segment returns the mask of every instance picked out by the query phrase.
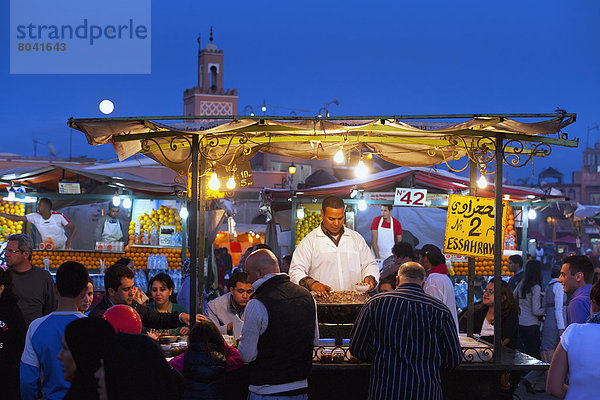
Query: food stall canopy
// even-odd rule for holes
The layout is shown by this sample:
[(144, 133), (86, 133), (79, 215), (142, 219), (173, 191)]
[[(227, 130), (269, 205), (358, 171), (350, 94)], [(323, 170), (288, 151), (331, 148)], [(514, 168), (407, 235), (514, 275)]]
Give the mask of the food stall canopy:
[[(485, 152), (493, 149), (495, 134), (505, 134), (506, 142), (503, 146), (503, 153), (510, 154), (545, 156), (550, 154), (550, 145), (555, 141), (564, 145), (565, 141), (560, 132), (562, 128), (572, 123), (574, 118), (559, 114), (556, 118), (526, 124), (502, 116), (474, 117), (467, 121), (435, 130), (424, 130), (394, 118), (383, 117), (369, 120), (364, 117), (315, 118), (311, 119), (268, 117), (263, 118), (225, 117), (204, 122), (170, 122), (184, 117), (156, 117), (157, 122), (147, 118), (71, 119), (68, 125), (83, 132), (91, 145), (112, 144), (121, 161), (137, 153), (143, 153), (177, 172), (187, 171), (191, 163), (190, 151), (181, 151), (191, 147), (190, 135), (199, 135), (203, 152), (211, 167), (231, 165), (240, 158), (250, 159), (257, 151), (305, 159), (323, 159), (332, 158), (341, 146), (346, 153), (354, 150), (372, 153), (394, 164), (404, 166), (431, 166), (461, 158), (477, 149)], [(531, 143), (531, 148), (525, 148), (523, 143)], [(571, 146), (576, 147), (577, 143), (573, 140)], [(547, 137), (558, 133), (558, 137)]]
[[(596, 205), (583, 205), (577, 202), (577, 207), (572, 213), (574, 221), (584, 220), (588, 218), (597, 218), (600, 214), (600, 206)], [(566, 214), (572, 214), (566, 211), (565, 214), (567, 217), (572, 216)]]
[[(366, 191), (393, 191), (399, 181), (410, 176), (414, 178), (414, 186), (420, 188), (426, 188), (436, 193), (444, 192), (459, 193), (469, 190), (469, 179), (447, 171), (428, 168), (417, 167), (413, 168), (407, 167), (399, 167), (371, 174), (366, 178), (357, 178), (311, 188), (305, 188), (295, 193), (298, 198), (306, 198), (325, 197), (331, 195), (339, 195), (346, 198), (353, 189), (362, 189)], [(537, 188), (508, 185), (503, 185), (501, 193), (510, 195), (512, 201), (522, 200), (526, 201), (536, 198), (544, 197), (548, 200), (564, 198), (564, 194), (554, 188), (547, 192)], [(478, 197), (494, 197), (494, 184), (489, 184), (485, 189), (477, 188)], [(275, 197), (289, 197), (289, 189), (274, 188), (265, 188)]]
[(0, 171), (0, 184), (11, 185), (11, 183), (19, 183), (25, 186), (39, 186), (54, 190), (57, 188), (56, 182), (60, 180), (69, 181), (78, 181), (77, 177), (83, 177), (103, 183), (107, 185), (127, 189), (146, 194), (153, 195), (172, 195), (185, 188), (181, 185), (174, 184), (170, 185), (160, 183), (141, 176), (126, 172), (120, 171), (105, 171), (97, 169), (89, 170), (85, 168), (77, 168), (52, 165), (43, 167), (21, 167)]

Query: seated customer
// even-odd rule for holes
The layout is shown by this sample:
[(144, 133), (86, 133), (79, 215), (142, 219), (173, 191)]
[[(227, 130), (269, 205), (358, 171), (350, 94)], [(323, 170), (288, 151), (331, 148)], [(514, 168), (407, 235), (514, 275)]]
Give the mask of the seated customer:
[(236, 270), (233, 274), (229, 282), (229, 292), (209, 302), (207, 306), (206, 315), (208, 319), (214, 323), (222, 334), (233, 335), (233, 322), (234, 318), (238, 318), (242, 320), (245, 308), (253, 292), (253, 287), (248, 281), (248, 274), (240, 270)]
[(215, 325), (209, 321), (202, 321), (194, 325), (189, 338), (189, 349), (184, 353), (170, 360), (169, 364), (174, 368), (183, 373), (185, 381), (184, 399), (224, 399), (225, 387), (225, 373), (241, 367), (243, 363), (236, 349), (226, 343)]
[[(187, 313), (186, 308), (181, 305), (171, 302), (170, 298), (174, 289), (174, 284), (172, 278), (168, 275), (164, 273), (160, 273), (152, 277), (148, 285), (148, 290), (153, 300), (147, 305), (148, 309), (163, 313), (180, 312)], [(158, 329), (155, 333), (159, 335), (169, 335), (174, 336), (185, 335), (189, 333), (189, 328), (185, 327), (177, 327), (179, 328), (167, 329)], [(148, 331), (148, 327), (143, 327), (142, 334)]]
[(385, 292), (394, 290), (396, 287), (396, 277), (392, 275), (380, 280), (379, 285), (379, 292)]
[[(100, 302), (90, 311), (89, 315), (101, 317), (112, 305), (122, 304), (130, 306), (136, 310), (141, 317), (143, 325), (149, 328), (161, 329), (170, 328), (175, 328), (189, 323), (189, 314), (176, 312), (168, 313), (160, 313), (149, 309), (145, 306), (140, 304), (133, 299), (134, 273), (127, 267), (120, 264), (114, 264), (105, 270), (104, 280), (106, 293)], [(203, 315), (198, 314), (196, 320), (200, 320), (204, 319)]]
[(117, 333), (109, 341), (100, 367), (94, 375), (98, 384), (98, 397), (102, 400), (122, 400), (145, 399), (178, 400), (182, 398), (183, 390), (183, 377), (168, 365), (157, 343), (145, 335), (122, 333)]
[[(501, 314), (502, 322), (501, 326), (502, 330), (502, 344), (515, 350), (518, 346), (517, 340), (518, 328), (518, 305), (509, 284), (502, 280), (502, 301)], [(491, 343), (494, 341), (494, 322), (495, 318), (494, 311), (494, 279), (491, 279), (485, 289), (482, 302), (475, 305), (474, 312), (474, 333), (479, 334), (481, 338)], [(466, 331), (466, 318), (461, 318), (461, 331)]]
[(380, 276), (380, 281), (389, 276), (393, 277), (395, 283), (396, 276), (399, 266), (406, 262), (414, 261), (415, 257), (414, 249), (412, 245), (404, 241), (402, 241), (395, 244), (392, 248), (392, 255), (384, 260), (383, 263)]

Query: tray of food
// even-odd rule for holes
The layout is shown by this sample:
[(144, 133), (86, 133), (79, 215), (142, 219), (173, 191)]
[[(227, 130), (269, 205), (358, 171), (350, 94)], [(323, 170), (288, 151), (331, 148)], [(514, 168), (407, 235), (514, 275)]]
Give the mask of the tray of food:
[(318, 319), (320, 323), (326, 323), (341, 324), (354, 323), (360, 310), (369, 297), (367, 293), (360, 293), (353, 291), (334, 291), (330, 292), (328, 297), (314, 296), (317, 304), (317, 309)]

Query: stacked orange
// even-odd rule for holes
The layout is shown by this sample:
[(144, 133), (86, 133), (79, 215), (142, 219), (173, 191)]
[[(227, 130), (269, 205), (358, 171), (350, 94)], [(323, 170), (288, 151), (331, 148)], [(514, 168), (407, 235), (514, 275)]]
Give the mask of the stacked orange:
[[(12, 234), (21, 233), (22, 231), (23, 221), (12, 221), (2, 217), (0, 217), (0, 241), (5, 241), (7, 236)], [(0, 200), (0, 211), (8, 214), (21, 215), (25, 215), (25, 208), (23, 203), (17, 202), (8, 201)]]
[[(492, 276), (494, 273), (494, 266), (493, 259), (475, 258), (475, 274), (482, 276)], [(464, 276), (468, 275), (468, 262), (453, 262), (452, 264), (455, 274), (460, 276)], [(502, 256), (502, 275), (507, 276), (513, 275), (508, 270), (508, 256)]]
[[(172, 208), (161, 205), (158, 210), (152, 210), (150, 214), (144, 213), (137, 218), (140, 223), (140, 242), (144, 235), (144, 231), (147, 231), (149, 236), (150, 236), (152, 229), (153, 224), (159, 232), (161, 225), (175, 226), (175, 232), (182, 232), (182, 219), (179, 215), (178, 211)], [(128, 231), (129, 235), (129, 245), (133, 244), (135, 236), (135, 230), (136, 220), (131, 220)]]
[(146, 268), (147, 264), (148, 255), (153, 254), (163, 254), (167, 256), (168, 263), (168, 267), (172, 269), (177, 269), (181, 267), (181, 249), (168, 249), (137, 247), (131, 247), (127, 246), (125, 254), (121, 253), (116, 253), (85, 251), (63, 251), (41, 250), (34, 250), (32, 257), (32, 264), (43, 268), (44, 264), (43, 259), (47, 257), (50, 261), (50, 268), (57, 268), (63, 263), (67, 261), (74, 261), (79, 262), (88, 268), (93, 269), (99, 268), (100, 264), (100, 260), (104, 260), (105, 268), (113, 264), (119, 259), (124, 257), (132, 259), (136, 268)]
[(512, 207), (508, 207), (507, 212), (507, 216), (505, 236), (505, 243), (512, 243), (512, 245), (505, 245), (505, 249), (510, 250), (516, 250), (516, 239), (517, 237), (515, 229), (514, 213), (513, 212)]
[(65, 251), (39, 250), (33, 251), (32, 260), (33, 264), (40, 267), (44, 266), (44, 258), (48, 258), (50, 261), (50, 268), (58, 268), (63, 263), (67, 261), (76, 261), (91, 269), (99, 268), (100, 264), (100, 260), (104, 260), (105, 267), (107, 267), (114, 263), (120, 258), (126, 256), (122, 254), (85, 251)]

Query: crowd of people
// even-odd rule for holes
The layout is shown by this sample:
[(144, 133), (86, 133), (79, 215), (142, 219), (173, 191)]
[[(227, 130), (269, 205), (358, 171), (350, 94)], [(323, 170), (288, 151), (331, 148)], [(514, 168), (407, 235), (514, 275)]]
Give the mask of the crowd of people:
[[(55, 279), (46, 271), (30, 264), (34, 241), (25, 234), (9, 235), (6, 250), (7, 270), (0, 268), (0, 386), (3, 399), (119, 399), (146, 398), (185, 399), (224, 399), (231, 388), (227, 380), (240, 370), (246, 370), (246, 388), (239, 398), (301, 400), (308, 398), (314, 347), (320, 342), (316, 303), (310, 291), (327, 297), (331, 290), (343, 290), (361, 281), (369, 286), (371, 297), (362, 308), (351, 332), (350, 353), (371, 364), (369, 399), (443, 399), (443, 373), (457, 367), (463, 358), (458, 337), (466, 321), (458, 318), (454, 292), (442, 250), (429, 243), (417, 250), (403, 239), (385, 208), (376, 226), (381, 247), (390, 245), (391, 254), (380, 270), (364, 239), (354, 231), (344, 226), (344, 205), (340, 198), (331, 197), (322, 202), (322, 224), (302, 240), (293, 256), (279, 261), (266, 244), (250, 247), (234, 269), (226, 252), (219, 251), (225, 293), (204, 305), (205, 315), (197, 314), (190, 330), (189, 299), (189, 278), (175, 300), (173, 280), (165, 273), (150, 278), (146, 292), (134, 286), (133, 261), (124, 258), (107, 268), (104, 275), (105, 295), (94, 305), (94, 287), (85, 265), (69, 260), (58, 267)], [(551, 363), (546, 391), (560, 398), (591, 398), (597, 376), (593, 362), (600, 354), (597, 341), (600, 318), (600, 283), (592, 284), (594, 269), (588, 256), (565, 257), (561, 269), (555, 268), (548, 286), (542, 288), (542, 264), (533, 258), (524, 265), (521, 256), (511, 256), (508, 267), (515, 273), (508, 282), (501, 281), (501, 293), (494, 293), (494, 280), (486, 283), (481, 302), (474, 307), (474, 331), (485, 340), (494, 341), (494, 322), (501, 319), (503, 345)], [(520, 381), (534, 394), (538, 373), (533, 371), (524, 376), (507, 371), (500, 376), (499, 388), (511, 395)], [(157, 342), (162, 336), (188, 336), (188, 350), (167, 362)], [(121, 325), (114, 317), (116, 310), (126, 310), (133, 322)], [(501, 296), (501, 312), (497, 316), (494, 309), (494, 296)], [(236, 348), (227, 343), (229, 336), (238, 343)]]

